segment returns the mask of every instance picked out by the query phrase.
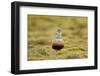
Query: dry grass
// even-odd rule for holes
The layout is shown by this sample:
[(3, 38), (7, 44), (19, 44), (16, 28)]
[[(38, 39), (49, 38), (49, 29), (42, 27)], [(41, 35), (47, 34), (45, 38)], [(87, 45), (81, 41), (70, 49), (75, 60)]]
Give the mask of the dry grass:
[[(61, 16), (45, 16), (39, 15), (41, 16), (37, 15), (28, 15), (28, 58), (29, 62), (31, 60), (47, 60), (54, 59), (52, 60), (57, 59), (74, 59), (81, 58), (85, 58), (89, 57), (87, 55), (88, 50), (87, 45), (88, 47), (87, 42), (87, 38), (88, 40), (87, 33), (87, 26), (88, 18), (86, 17), (77, 17)], [(62, 34), (64, 41), (64, 48), (62, 50), (58, 51), (57, 51), (53, 49), (52, 48), (52, 40), (55, 39), (55, 33), (58, 28), (61, 28), (62, 30)]]

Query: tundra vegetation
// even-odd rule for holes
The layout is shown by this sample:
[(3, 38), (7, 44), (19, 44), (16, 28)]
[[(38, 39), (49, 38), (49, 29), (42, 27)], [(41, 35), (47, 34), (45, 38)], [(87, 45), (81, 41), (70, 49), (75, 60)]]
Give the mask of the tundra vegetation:
[[(28, 54), (27, 59), (28, 57), (28, 61), (39, 60), (48, 60), (65, 59), (78, 59), (87, 58), (88, 56), (88, 19), (87, 17), (75, 16), (55, 16), (39, 15), (30, 15), (26, 16), (28, 17), (28, 37), (27, 35), (28, 39)], [(52, 42), (55, 38), (55, 34), (57, 30), (58, 29), (60, 28), (62, 31), (62, 37), (64, 41), (64, 48), (58, 51), (55, 51), (57, 50), (52, 49)]]

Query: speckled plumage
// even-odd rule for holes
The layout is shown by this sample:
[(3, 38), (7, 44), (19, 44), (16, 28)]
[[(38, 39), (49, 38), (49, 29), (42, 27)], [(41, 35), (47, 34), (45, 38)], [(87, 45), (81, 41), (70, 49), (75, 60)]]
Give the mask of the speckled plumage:
[(61, 30), (58, 29), (56, 33), (56, 39), (53, 41), (52, 48), (56, 50), (62, 50), (60, 49), (64, 48), (64, 42), (61, 35)]

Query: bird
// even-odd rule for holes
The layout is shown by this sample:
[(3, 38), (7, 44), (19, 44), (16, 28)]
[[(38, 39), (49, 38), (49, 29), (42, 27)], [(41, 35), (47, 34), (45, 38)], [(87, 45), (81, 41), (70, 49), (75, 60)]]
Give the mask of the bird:
[(53, 49), (58, 51), (64, 48), (64, 42), (62, 38), (62, 36), (61, 29), (57, 29), (56, 33), (56, 37), (53, 41), (52, 43), (52, 47)]

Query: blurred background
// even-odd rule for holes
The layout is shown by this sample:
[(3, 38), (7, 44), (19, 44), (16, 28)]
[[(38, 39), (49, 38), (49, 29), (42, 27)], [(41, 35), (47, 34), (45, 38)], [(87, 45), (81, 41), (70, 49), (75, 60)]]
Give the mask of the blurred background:
[[(86, 17), (70, 16), (55, 16), (39, 15), (28, 15), (28, 59), (29, 61), (34, 60), (42, 60), (59, 59), (72, 59), (85, 58), (89, 57), (87, 56), (88, 54), (88, 47), (87, 49), (88, 45), (86, 44), (88, 44), (87, 40), (88, 34), (87, 36), (88, 32), (87, 33), (88, 29), (87, 27), (88, 22), (88, 18)], [(52, 41), (55, 39), (55, 35), (58, 28), (59, 30), (59, 27), (62, 31), (62, 37), (64, 41), (64, 48), (59, 51), (55, 51), (57, 50), (52, 49)]]

